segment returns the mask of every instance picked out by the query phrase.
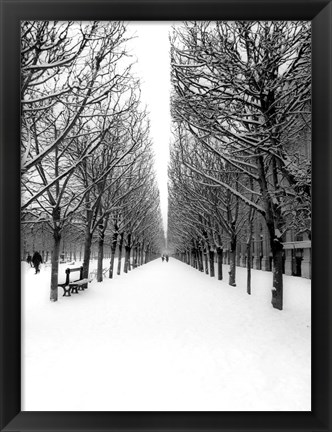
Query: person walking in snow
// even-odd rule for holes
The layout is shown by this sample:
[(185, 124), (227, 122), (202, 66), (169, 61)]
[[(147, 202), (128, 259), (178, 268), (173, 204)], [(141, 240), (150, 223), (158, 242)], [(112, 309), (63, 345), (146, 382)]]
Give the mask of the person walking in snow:
[(164, 255), (162, 255), (161, 260), (162, 258), (162, 263), (164, 260)]
[(41, 271), (40, 270), (39, 267), (42, 261), (42, 258), (38, 251), (36, 251), (33, 256), (32, 258), (32, 262), (35, 269), (35, 274), (36, 274)]
[(32, 266), (32, 258), (30, 254), (28, 254), (27, 258), (27, 262), (30, 266), (31, 268)]
[(167, 254), (166, 257), (166, 262), (168, 262), (169, 258)]

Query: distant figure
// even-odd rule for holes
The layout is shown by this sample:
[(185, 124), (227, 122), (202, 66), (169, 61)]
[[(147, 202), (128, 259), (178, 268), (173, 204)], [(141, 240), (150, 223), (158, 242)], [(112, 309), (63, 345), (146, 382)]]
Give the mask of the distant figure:
[(42, 258), (40, 254), (36, 251), (33, 256), (32, 258), (32, 262), (35, 269), (35, 274), (36, 274), (41, 271), (40, 270), (39, 267), (42, 261)]
[(170, 261), (169, 260), (169, 258), (167, 254), (166, 256), (166, 262)]
[(163, 262), (165, 258), (163, 254), (161, 258), (162, 259), (162, 263)]
[(32, 258), (30, 254), (28, 254), (27, 259), (28, 260), (26, 260), (29, 265), (30, 263), (30, 267), (32, 267)]

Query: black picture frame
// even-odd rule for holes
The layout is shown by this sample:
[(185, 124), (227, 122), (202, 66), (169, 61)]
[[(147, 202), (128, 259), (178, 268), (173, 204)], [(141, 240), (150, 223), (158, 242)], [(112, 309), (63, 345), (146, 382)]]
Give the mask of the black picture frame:
[[(332, 147), (331, 133), (332, 113), (332, 3), (327, 0), (168, 0), (83, 0), (79, 1), (15, 0), (0, 0), (1, 8), (1, 122), (0, 161), (1, 191), (0, 248), (1, 306), (1, 345), (0, 349), (1, 367), (0, 399), (1, 407), (0, 430), (5, 431), (191, 431), (331, 431), (331, 378), (331, 339), (331, 257)], [(313, 181), (312, 294), (312, 412), (21, 412), (21, 325), (20, 272), (20, 123), (20, 43), (19, 22), (26, 19), (43, 19), (154, 20), (233, 19), (312, 20), (313, 74), (313, 124), (312, 147)]]

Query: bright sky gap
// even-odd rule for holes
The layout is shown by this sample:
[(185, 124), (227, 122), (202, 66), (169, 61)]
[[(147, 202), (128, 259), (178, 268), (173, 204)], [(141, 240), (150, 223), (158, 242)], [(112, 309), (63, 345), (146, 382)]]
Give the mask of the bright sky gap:
[(149, 116), (151, 131), (150, 133), (153, 143), (155, 155), (155, 162), (156, 176), (160, 193), (160, 204), (165, 234), (167, 233), (167, 208), (168, 204), (167, 179), (167, 169), (169, 157), (170, 126), (171, 122), (170, 115), (170, 91), (171, 87), (170, 78), (169, 33), (171, 26), (171, 22), (142, 22), (132, 21), (128, 23), (128, 35), (135, 37), (128, 44), (129, 53), (138, 59), (134, 69), (135, 73), (141, 80), (141, 95), (143, 104), (146, 104)]

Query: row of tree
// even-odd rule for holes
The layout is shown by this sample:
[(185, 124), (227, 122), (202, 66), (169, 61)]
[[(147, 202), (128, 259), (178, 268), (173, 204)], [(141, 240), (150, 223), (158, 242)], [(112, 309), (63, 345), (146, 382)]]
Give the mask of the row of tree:
[(311, 126), (311, 35), (310, 22), (186, 22), (172, 31), (171, 42), (172, 80), (173, 85), (172, 112), (174, 127), (170, 166), (168, 233), (168, 242), (178, 254), (193, 253), (199, 268), (203, 268), (203, 257), (210, 259), (211, 271), (214, 271), (214, 252), (218, 255), (219, 280), (222, 276), (221, 256), (224, 245), (230, 245), (230, 261), (229, 284), (235, 286), (236, 250), (239, 240), (247, 242), (249, 258), (252, 238), (253, 221), (258, 218), (264, 219), (268, 232), (273, 263), (272, 303), (274, 308), (283, 309), (282, 251), (285, 232), (291, 229), (298, 233), (311, 233), (311, 158), (309, 149)]
[(147, 261), (152, 254), (160, 249), (164, 239), (159, 206), (159, 196), (153, 169), (153, 159), (147, 114), (140, 101), (140, 83), (133, 75), (131, 61), (126, 52), (126, 26), (121, 22), (70, 22), (28, 21), (21, 24), (21, 86), (22, 212), (22, 233), (27, 235), (33, 230), (46, 232), (52, 238), (51, 277), (51, 302), (58, 299), (58, 269), (61, 241), (64, 236), (84, 245), (83, 276), (88, 278), (91, 246), (96, 241), (98, 246), (98, 281), (102, 281), (102, 274), (105, 238), (111, 246), (111, 255), (109, 277), (113, 276), (114, 258), (117, 247), (120, 258), (125, 251), (125, 272), (130, 266), (131, 252), (139, 264)]

